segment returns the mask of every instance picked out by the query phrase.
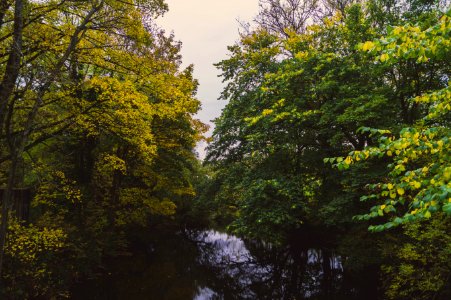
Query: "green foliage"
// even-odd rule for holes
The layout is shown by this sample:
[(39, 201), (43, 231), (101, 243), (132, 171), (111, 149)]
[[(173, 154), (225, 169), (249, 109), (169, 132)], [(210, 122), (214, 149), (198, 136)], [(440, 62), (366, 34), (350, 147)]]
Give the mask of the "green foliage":
[[(402, 224), (405, 231), (394, 235), (403, 242), (389, 248), (383, 232), (377, 238), (387, 250), (385, 257), (393, 257), (395, 261), (385, 263), (387, 297), (425, 299), (444, 292), (449, 274), (449, 241), (446, 229), (451, 211), (450, 184), (450, 128), (451, 92), (449, 86), (451, 17), (440, 12), (440, 4), (420, 0), (401, 4), (396, 1), (374, 0), (346, 7), (325, 1), (332, 14), (323, 19), (293, 20), (288, 29), (270, 25), (263, 12), (257, 27), (248, 27), (234, 46), (229, 47), (229, 58), (217, 63), (226, 85), (221, 97), (229, 102), (218, 119), (204, 167), (199, 165), (193, 149), (208, 128), (194, 117), (201, 104), (195, 97), (197, 86), (192, 66), (181, 69), (180, 44), (148, 20), (165, 12), (168, 6), (161, 0), (133, 1), (17, 1), (0, 8), (0, 53), (4, 59), (0, 67), (0, 184), (34, 187), (30, 225), (11, 220), (6, 246), (3, 279), (7, 282), (4, 297), (53, 297), (63, 292), (73, 276), (85, 275), (107, 255), (116, 255), (127, 247), (127, 232), (153, 224), (165, 217), (210, 219), (241, 235), (282, 244), (291, 232), (313, 228), (343, 233), (348, 250), (354, 248), (354, 237), (362, 238), (363, 252), (375, 243), (369, 233), (353, 223), (353, 214), (365, 221), (383, 217), (382, 225), (370, 226), (371, 231), (380, 231)], [(361, 261), (353, 257), (359, 266), (380, 261), (374, 257)], [(327, 168), (328, 163), (336, 165), (338, 170)]]
[(243, 234), (252, 238), (259, 238), (276, 243), (281, 242), (281, 239), (287, 231), (297, 228), (303, 223), (302, 218), (305, 213), (302, 201), (293, 197), (303, 194), (301, 190), (294, 190), (300, 187), (298, 185), (290, 186), (291, 181), (281, 178), (278, 180), (257, 180), (247, 185), (241, 200), (239, 213), (241, 216), (228, 227), (233, 231), (239, 234)]
[[(451, 214), (451, 187), (450, 183), (451, 175), (450, 147), (451, 132), (449, 125), (449, 119), (451, 92), (447, 82), (443, 88), (419, 95), (410, 101), (415, 105), (422, 105), (427, 107), (427, 112), (423, 119), (419, 120), (414, 127), (403, 128), (398, 135), (394, 135), (388, 130), (379, 130), (362, 127), (361, 132), (367, 132), (373, 135), (378, 135), (379, 145), (352, 152), (345, 158), (336, 164), (341, 169), (347, 169), (352, 163), (372, 157), (389, 157), (391, 162), (388, 166), (390, 171), (388, 181), (368, 186), (374, 193), (368, 196), (362, 196), (361, 201), (370, 200), (382, 203), (371, 208), (371, 213), (363, 215), (357, 218), (366, 220), (388, 214), (391, 215), (390, 221), (381, 225), (371, 226), (370, 230), (379, 231), (419, 219), (428, 218), (442, 209), (446, 214)], [(436, 24), (422, 31), (418, 26), (406, 26), (393, 28), (388, 36), (376, 42), (366, 42), (360, 46), (362, 50), (371, 52), (380, 49), (377, 56), (380, 61), (389, 64), (394, 64), (403, 60), (416, 59), (418, 63), (440, 63), (449, 67), (449, 43), (451, 31), (451, 18), (445, 14)]]
[[(239, 42), (229, 48), (229, 58), (217, 64), (227, 84), (221, 97), (229, 102), (218, 119), (206, 160), (210, 176), (199, 199), (212, 216), (226, 216), (222, 221), (229, 225), (229, 229), (242, 235), (280, 243), (292, 232), (314, 229), (339, 233), (340, 247), (349, 259), (348, 264), (361, 269), (369, 265), (378, 265), (384, 260), (386, 296), (395, 299), (446, 297), (449, 269), (447, 249), (449, 232), (444, 229), (449, 222), (450, 202), (450, 98), (450, 19), (446, 2), (412, 1), (407, 2), (375, 0), (333, 10), (327, 18), (295, 30), (277, 30), (277, 23), (268, 25), (269, 18), (244, 31)], [(418, 224), (433, 222), (424, 235)], [(399, 249), (388, 254), (392, 244)], [(402, 224), (397, 230), (383, 231)], [(361, 223), (356, 225), (354, 218), (356, 214)], [(374, 217), (382, 225), (374, 225)], [(433, 262), (435, 254), (441, 258)]]
[(451, 273), (451, 237), (449, 234), (450, 218), (441, 213), (437, 213), (436, 217), (430, 220), (424, 220), (405, 226), (404, 237), (406, 241), (402, 243), (394, 243), (390, 246), (385, 246), (384, 253), (389, 260), (382, 267), (386, 296), (389, 299), (446, 299), (451, 296), (450, 289), (449, 277)]
[[(237, 221), (245, 227), (239, 229), (244, 233), (251, 222), (240, 222), (248, 216), (244, 204), (254, 200), (247, 198), (245, 191), (251, 190), (254, 182), (283, 179), (288, 186), (293, 186), (289, 199), (297, 199), (295, 204), (303, 208), (301, 215), (286, 206), (281, 206), (276, 196), (269, 197), (288, 219), (299, 218), (309, 224), (345, 225), (352, 222), (351, 215), (360, 213), (362, 208), (369, 206), (357, 202), (366, 182), (359, 176), (341, 176), (333, 171), (326, 170), (322, 162), (329, 162), (328, 157), (339, 156), (352, 151), (359, 154), (355, 160), (362, 160), (370, 154), (360, 152), (367, 145), (372, 145), (377, 141), (369, 132), (357, 130), (362, 126), (398, 130), (403, 124), (415, 122), (423, 113), (425, 106), (405, 104), (411, 97), (444, 85), (443, 76), (446, 72), (446, 65), (427, 64), (414, 60), (406, 64), (375, 63), (373, 58), (357, 48), (369, 48), (365, 41), (383, 36), (385, 28), (372, 26), (375, 18), (382, 17), (369, 7), (354, 5), (348, 8), (344, 14), (338, 12), (321, 23), (309, 25), (302, 33), (288, 32), (284, 35), (272, 34), (264, 28), (258, 28), (242, 36), (240, 43), (230, 48), (230, 58), (217, 64), (227, 84), (221, 96), (229, 101), (221, 117), (217, 119), (213, 140), (208, 149), (207, 162), (213, 165), (217, 173), (215, 200), (217, 204), (227, 202), (228, 195), (238, 195), (229, 199), (229, 204), (237, 209)], [(373, 181), (384, 175), (379, 168), (380, 161), (365, 164), (366, 179)], [(237, 178), (221, 180), (222, 174), (238, 168), (242, 174)], [(347, 169), (351, 158), (339, 158), (345, 162), (337, 165), (340, 170)], [(341, 214), (330, 213), (338, 209), (345, 213)], [(288, 222), (296, 228), (298, 223)], [(255, 210), (259, 207), (255, 200)]]

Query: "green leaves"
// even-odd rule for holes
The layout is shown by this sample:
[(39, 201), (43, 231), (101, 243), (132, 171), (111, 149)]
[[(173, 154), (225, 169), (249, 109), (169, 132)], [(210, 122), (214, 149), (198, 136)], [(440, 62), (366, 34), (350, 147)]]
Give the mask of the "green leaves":
[(443, 206), (442, 208), (445, 213), (450, 214), (451, 214), (451, 202), (448, 203), (444, 205)]
[[(414, 103), (427, 103), (429, 108), (428, 113), (417, 126), (403, 128), (396, 138), (389, 130), (380, 130), (363, 127), (358, 131), (378, 137), (379, 146), (373, 147), (367, 147), (363, 150), (351, 152), (345, 160), (340, 159), (336, 165), (341, 170), (361, 159), (367, 159), (371, 157), (389, 157), (393, 162), (388, 165), (390, 171), (387, 184), (381, 183), (372, 186), (372, 197), (391, 205), (372, 206), (371, 213), (358, 217), (360, 219), (368, 219), (385, 215), (384, 207), (403, 207), (406, 202), (409, 206), (402, 216), (391, 215), (391, 221), (381, 225), (368, 227), (372, 231), (381, 231), (405, 223), (420, 219), (428, 219), (438, 212), (440, 207), (446, 213), (451, 214), (450, 203), (451, 156), (450, 149), (451, 130), (442, 119), (449, 116), (451, 95), (449, 85), (440, 89), (426, 92), (410, 101)], [(451, 19), (445, 14), (435, 25), (423, 31), (419, 27), (409, 25), (392, 28), (389, 36), (378, 41), (364, 43), (360, 48), (364, 51), (373, 50), (381, 45), (377, 52), (382, 53), (379, 58), (382, 61), (391, 60), (395, 62), (418, 57), (417, 63), (428, 63), (430, 59), (441, 59), (440, 52), (449, 51), (449, 40), (443, 40), (441, 36), (449, 36), (451, 29)], [(449, 65), (449, 60), (444, 60), (442, 64)], [(364, 201), (370, 197), (360, 198)], [(429, 56), (425, 59), (426, 51)], [(389, 212), (396, 212), (395, 208)], [(431, 44), (434, 50), (430, 51)]]

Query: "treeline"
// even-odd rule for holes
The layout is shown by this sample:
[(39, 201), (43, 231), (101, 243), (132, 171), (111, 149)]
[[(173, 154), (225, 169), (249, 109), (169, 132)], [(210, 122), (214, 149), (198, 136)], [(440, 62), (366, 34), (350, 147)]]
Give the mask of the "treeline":
[(314, 232), (334, 241), (346, 259), (346, 269), (364, 269), (369, 266), (380, 268), (384, 299), (448, 299), (451, 295), (450, 178), (451, 174), (450, 131), (451, 92), (449, 87), (451, 54), (451, 18), (448, 1), (406, 0), (331, 1), (261, 0), (259, 14), (252, 23), (242, 25), (240, 41), (229, 47), (229, 58), (217, 64), (226, 83), (221, 98), (229, 101), (216, 125), (205, 163), (206, 176), (201, 184), (195, 207), (198, 215), (229, 228), (234, 233), (282, 244), (296, 233)]
[[(0, 3), (0, 186), (2, 190), (2, 205), (0, 239), (1, 298), (15, 299), (68, 297), (69, 284), (77, 278), (89, 275), (93, 268), (100, 265), (104, 257), (115, 255), (126, 249), (128, 232), (135, 228), (144, 228), (155, 218), (174, 215), (177, 205), (193, 197), (192, 174), (197, 162), (193, 147), (207, 128), (193, 117), (201, 105), (195, 97), (197, 83), (192, 76), (192, 67), (181, 69), (180, 43), (155, 25), (153, 20), (167, 11), (167, 5), (161, 0), (106, 0), (84, 1), (51, 0), (45, 1), (11, 0)], [(29, 219), (24, 222), (16, 217), (13, 210), (16, 189), (31, 189), (32, 199)]]

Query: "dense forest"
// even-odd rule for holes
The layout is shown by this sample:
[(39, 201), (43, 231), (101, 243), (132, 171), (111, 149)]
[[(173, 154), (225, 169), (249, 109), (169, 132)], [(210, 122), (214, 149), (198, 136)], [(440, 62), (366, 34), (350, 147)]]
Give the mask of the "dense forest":
[[(98, 276), (108, 259), (126, 255), (149, 228), (200, 226), (218, 227), (245, 239), (263, 241), (276, 247), (316, 239), (339, 250), (348, 270), (376, 270), (380, 299), (451, 299), (451, 91), (449, 86), (451, 67), (451, 14), (449, 0), (259, 0), (259, 11), (254, 20), (241, 23), (239, 41), (228, 47), (229, 57), (216, 64), (225, 84), (220, 100), (227, 102), (210, 138), (206, 137), (207, 126), (195, 118), (202, 105), (196, 95), (198, 83), (193, 76), (193, 66), (182, 68), (181, 43), (154, 23), (169, 9), (164, 0), (101, 0), (89, 1), (55, 0), (0, 0), (0, 193), (1, 205), (0, 244), (0, 297), (7, 299), (71, 299), (71, 286), (84, 278)], [(201, 162), (194, 147), (201, 140), (209, 141), (206, 158)]]

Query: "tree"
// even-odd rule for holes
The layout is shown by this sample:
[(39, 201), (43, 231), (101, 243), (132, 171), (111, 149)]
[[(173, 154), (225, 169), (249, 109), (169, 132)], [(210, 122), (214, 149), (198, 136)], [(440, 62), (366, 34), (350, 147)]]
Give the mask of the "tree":
[(320, 1), (314, 0), (288, 0), (284, 1), (276, 0), (265, 0), (263, 1), (259, 1), (259, 13), (253, 21), (261, 28), (265, 29), (272, 34), (279, 34), (283, 36), (288, 37), (289, 32), (303, 33), (314, 17), (320, 19), (323, 17), (319, 9)]
[[(0, 105), (0, 128), (3, 129), (0, 134), (4, 132), (9, 150), (9, 155), (11, 162), (9, 169), (7, 185), (3, 196), (2, 211), (2, 219), (0, 229), (0, 274), (1, 274), (3, 263), (3, 252), (8, 224), (8, 208), (12, 200), (12, 191), (15, 185), (16, 174), (20, 158), (26, 146), (34, 122), (39, 109), (43, 102), (43, 97), (61, 71), (61, 69), (73, 50), (79, 42), (79, 35), (86, 30), (86, 26), (93, 16), (103, 6), (103, 1), (94, 4), (88, 11), (84, 17), (78, 18), (80, 22), (71, 35), (68, 36), (69, 41), (62, 53), (62, 56), (49, 68), (45, 78), (41, 81), (35, 81), (38, 86), (35, 92), (35, 98), (31, 105), (31, 109), (26, 112), (27, 118), (21, 125), (20, 131), (13, 135), (11, 131), (12, 120), (15, 113), (15, 101), (10, 102), (10, 98), (14, 91), (14, 87), (19, 76), (21, 61), (19, 53), (21, 53), (24, 34), (23, 28), (25, 5), (24, 1), (17, 0), (14, 6), (14, 27), (12, 45), (12, 51), (10, 52), (8, 62), (5, 69), (4, 78), (1, 88), (2, 98)], [(30, 86), (32, 82), (27, 82), (26, 87)], [(8, 31), (3, 38), (8, 38)]]
[[(33, 201), (35, 212), (33, 222), (37, 231), (49, 228), (62, 232), (67, 242), (67, 264), (81, 269), (92, 262), (96, 263), (104, 253), (113, 253), (124, 246), (125, 231), (133, 225), (147, 226), (150, 216), (175, 214), (177, 202), (188, 200), (193, 197), (191, 174), (195, 158), (193, 149), (206, 127), (193, 117), (201, 105), (195, 97), (197, 82), (192, 76), (192, 67), (181, 70), (180, 44), (154, 25), (153, 20), (167, 10), (167, 5), (161, 0), (136, 1), (23, 1), (17, 1), (10, 7), (16, 9), (16, 21), (5, 7), (0, 35), (1, 44), (11, 44), (3, 54), (10, 62), (2, 65), (1, 72), (4, 84), (1, 91), (9, 95), (1, 100), (0, 164), (3, 170), (10, 169), (1, 175), (0, 182), (7, 180), (6, 197), (3, 197), (2, 230), (0, 237), (5, 241), (13, 188), (19, 185), (33, 186), (37, 192)], [(12, 243), (22, 234), (35, 231), (31, 228), (13, 231), (7, 240)], [(21, 43), (20, 62), (15, 55), (17, 42)], [(4, 258), (10, 262), (15, 259), (9, 251)], [(8, 69), (14, 61), (17, 75)], [(23, 28), (15, 29), (20, 23), (20, 13), (23, 19)], [(17, 176), (18, 167), (23, 170), (23, 176)], [(13, 244), (3, 244), (2, 251)]]
[[(382, 1), (361, 5), (350, 6), (343, 12), (337, 10), (333, 16), (307, 27), (297, 34), (294, 30), (279, 31), (264, 24), (242, 36), (240, 42), (230, 48), (230, 58), (217, 64), (227, 84), (221, 98), (230, 100), (221, 117), (217, 119), (213, 140), (208, 149), (207, 161), (217, 168), (218, 175), (213, 184), (218, 187), (216, 203), (230, 203), (230, 215), (236, 215), (239, 225), (231, 226), (244, 234), (247, 228), (261, 229), (268, 225), (266, 232), (272, 236), (272, 230), (278, 230), (282, 236), (291, 228), (300, 228), (304, 225), (347, 227), (352, 223), (352, 216), (368, 208), (366, 203), (359, 203), (358, 199), (368, 181), (373, 181), (384, 176), (385, 171), (380, 162), (367, 162), (356, 169), (349, 171), (346, 176), (323, 168), (322, 161), (326, 158), (354, 151), (360, 151), (366, 146), (378, 142), (369, 133), (357, 130), (363, 126), (389, 128), (395, 131), (407, 124), (415, 123), (424, 113), (424, 107), (409, 104), (408, 99), (435, 88), (443, 86), (443, 75), (448, 67), (439, 63), (423, 64), (415, 60), (391, 64), (381, 63), (375, 64), (372, 58), (357, 50), (358, 45), (370, 39), (382, 36), (386, 30), (383, 24), (390, 22), (397, 24), (406, 16), (414, 21), (420, 18), (426, 23), (431, 22), (439, 12), (425, 10), (424, 15), (409, 14), (405, 11), (391, 12), (392, 4)], [(282, 230), (272, 228), (270, 218), (266, 218), (265, 208), (272, 199), (274, 207), (283, 207), (278, 201), (280, 194), (265, 195), (267, 190), (260, 185), (264, 182), (272, 182), (281, 192), (290, 194), (287, 207), (271, 220), (283, 218), (288, 226)], [(260, 191), (262, 201), (256, 201), (257, 195), (250, 196), (246, 191)], [(253, 214), (253, 218), (244, 223), (238, 220), (247, 218), (246, 211)], [(242, 174), (230, 181), (225, 174)], [(231, 194), (237, 196), (228, 202), (224, 197)], [(388, 10), (385, 21), (381, 21), (384, 17), (384, 9)], [(256, 217), (262, 204), (261, 218)], [(249, 229), (248, 233), (257, 231)]]
[(449, 73), (449, 39), (451, 28), (449, 13), (442, 16), (438, 22), (429, 28), (423, 29), (418, 26), (408, 25), (390, 28), (388, 36), (374, 42), (368, 41), (360, 46), (362, 50), (377, 54), (377, 60), (383, 63), (392, 64), (413, 60), (423, 64), (440, 64), (444, 65), (444, 71), (441, 75), (442, 81), (442, 88), (421, 93), (410, 101), (412, 106), (421, 106), (427, 109), (427, 115), (416, 123), (414, 127), (404, 127), (397, 136), (390, 131), (364, 128), (360, 131), (369, 132), (375, 135), (380, 135), (379, 145), (367, 147), (361, 151), (353, 151), (346, 159), (341, 158), (337, 166), (341, 168), (348, 168), (352, 163), (372, 157), (389, 157), (391, 163), (387, 166), (390, 170), (389, 177), (383, 182), (368, 186), (374, 192), (369, 196), (363, 196), (361, 200), (375, 200), (382, 204), (373, 206), (370, 213), (358, 217), (363, 220), (386, 215), (391, 215), (389, 221), (377, 226), (371, 226), (370, 230), (379, 231), (408, 222), (424, 218), (430, 218), (436, 211), (443, 210), (446, 214), (451, 214), (451, 206), (449, 198), (450, 188), (450, 149), (449, 145), (451, 133), (449, 126), (449, 116), (451, 95), (448, 81)]

